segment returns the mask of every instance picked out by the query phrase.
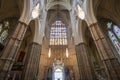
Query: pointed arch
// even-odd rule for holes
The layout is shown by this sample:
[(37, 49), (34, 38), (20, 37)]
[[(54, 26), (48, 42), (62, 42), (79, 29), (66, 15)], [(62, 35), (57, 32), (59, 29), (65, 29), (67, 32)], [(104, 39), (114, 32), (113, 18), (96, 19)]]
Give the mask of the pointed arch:
[(71, 8), (70, 4), (69, 4), (65, 1), (61, 1), (57, 2), (53, 1), (53, 2), (47, 4), (46, 6), (46, 10), (48, 10), (52, 7), (56, 5), (60, 5), (64, 6), (67, 10), (71, 10)]

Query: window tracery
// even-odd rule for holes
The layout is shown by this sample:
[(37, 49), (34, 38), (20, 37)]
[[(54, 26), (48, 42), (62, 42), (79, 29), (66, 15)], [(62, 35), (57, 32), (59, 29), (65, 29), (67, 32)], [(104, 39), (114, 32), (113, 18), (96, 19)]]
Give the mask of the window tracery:
[(113, 28), (115, 35), (116, 33), (116, 35), (120, 40), (120, 28), (119, 30), (118, 26), (115, 25), (113, 26), (114, 30)]
[(107, 27), (109, 30), (108, 31), (108, 35), (115, 48), (120, 55), (120, 45), (119, 41), (120, 37), (120, 28), (116, 25), (111, 22), (108, 22)]
[(0, 43), (2, 43), (3, 45), (3, 43), (7, 37), (8, 35), (9, 23), (9, 21), (1, 21), (0, 24)]
[(65, 26), (65, 24), (64, 24), (59, 20), (58, 20), (54, 22), (51, 27), (50, 34), (50, 45), (67, 45), (67, 32), (66, 34), (67, 30)]

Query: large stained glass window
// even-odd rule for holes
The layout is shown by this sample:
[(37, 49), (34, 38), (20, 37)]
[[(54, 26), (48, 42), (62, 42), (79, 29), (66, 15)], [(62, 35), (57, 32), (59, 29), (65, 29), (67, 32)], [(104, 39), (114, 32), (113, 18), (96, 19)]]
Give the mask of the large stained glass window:
[(67, 45), (67, 32), (66, 34), (67, 30), (65, 26), (65, 24), (64, 24), (59, 20), (58, 20), (54, 22), (51, 27), (50, 34), (50, 45)]
[(108, 34), (111, 41), (119, 54), (120, 54), (120, 44), (118, 39), (120, 39), (120, 28), (116, 25), (111, 22), (108, 22), (107, 26), (108, 28)]
[(1, 21), (0, 24), (0, 43), (3, 44), (3, 43), (7, 37), (8, 35), (9, 23), (9, 21)]

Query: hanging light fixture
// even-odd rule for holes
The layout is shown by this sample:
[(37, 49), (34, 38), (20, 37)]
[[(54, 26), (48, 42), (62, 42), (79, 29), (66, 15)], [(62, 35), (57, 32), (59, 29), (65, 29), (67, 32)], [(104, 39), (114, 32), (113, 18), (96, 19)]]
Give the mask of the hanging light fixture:
[(38, 3), (33, 9), (32, 11), (32, 15), (33, 19), (37, 18), (39, 16), (39, 12), (40, 8), (39, 10), (40, 4)]
[(66, 57), (68, 58), (69, 57), (68, 48), (66, 48)]
[(85, 14), (83, 10), (79, 5), (78, 3), (77, 7), (78, 13), (78, 17), (83, 20), (85, 18)]
[(49, 48), (48, 56), (50, 59), (51, 55), (51, 48)]

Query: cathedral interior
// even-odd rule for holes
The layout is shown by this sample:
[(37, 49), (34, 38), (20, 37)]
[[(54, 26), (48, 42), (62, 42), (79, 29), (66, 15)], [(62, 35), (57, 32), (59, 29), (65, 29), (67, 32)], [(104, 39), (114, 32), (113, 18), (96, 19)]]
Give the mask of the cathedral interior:
[(0, 80), (120, 80), (120, 12), (120, 0), (0, 0)]

